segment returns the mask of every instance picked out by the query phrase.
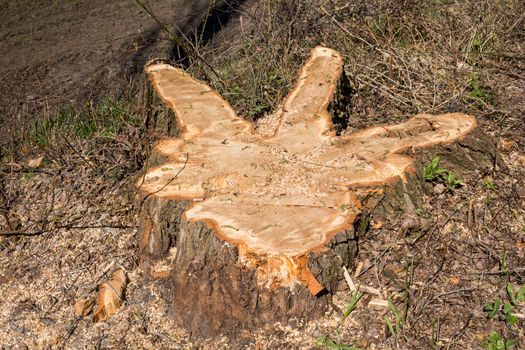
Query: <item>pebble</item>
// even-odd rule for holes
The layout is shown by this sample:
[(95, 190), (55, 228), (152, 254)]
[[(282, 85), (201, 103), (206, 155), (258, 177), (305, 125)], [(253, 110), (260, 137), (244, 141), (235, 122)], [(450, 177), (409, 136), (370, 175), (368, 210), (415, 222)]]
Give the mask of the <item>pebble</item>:
[(81, 214), (85, 213), (87, 209), (86, 205), (82, 204), (81, 204), (76, 207), (75, 211), (77, 214)]
[(98, 223), (102, 223), (105, 222), (108, 217), (108, 214), (107, 213), (103, 213), (103, 215), (102, 213), (98, 220), (100, 222)]
[(46, 326), (50, 326), (54, 324), (55, 322), (56, 324), (56, 320), (52, 319), (53, 318), (44, 317), (39, 320)]
[(321, 336), (322, 335), (321, 331), (317, 328), (315, 328), (312, 333), (312, 337), (317, 338)]
[(435, 185), (433, 189), (433, 193), (436, 195), (440, 195), (444, 193), (446, 189), (446, 188), (443, 184), (439, 183)]
[(29, 349), (27, 345), (24, 343), (19, 343), (15, 345), (10, 349), (13, 350), (27, 350)]

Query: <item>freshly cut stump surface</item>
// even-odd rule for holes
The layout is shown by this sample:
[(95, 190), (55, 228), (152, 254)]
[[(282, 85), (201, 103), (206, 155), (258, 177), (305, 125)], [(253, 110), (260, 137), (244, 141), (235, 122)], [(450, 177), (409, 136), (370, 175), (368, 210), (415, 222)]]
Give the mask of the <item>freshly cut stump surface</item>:
[(237, 333), (238, 328), (249, 329), (322, 312), (329, 300), (325, 292), (333, 292), (341, 279), (341, 267), (351, 265), (356, 252), (355, 224), (365, 210), (362, 198), (408, 182), (415, 171), (413, 158), (407, 154), (419, 149), (464, 140), (476, 126), (476, 118), (460, 113), (434, 115), (420, 114), (402, 124), (372, 127), (347, 136), (336, 136), (327, 108), (341, 78), (343, 61), (342, 56), (330, 48), (316, 47), (301, 70), (295, 86), (278, 111), (266, 119), (258, 128), (240, 117), (216, 91), (181, 70), (165, 64), (154, 64), (147, 67), (146, 72), (159, 97), (175, 114), (180, 132), (179, 137), (161, 140), (156, 146), (146, 173), (137, 184), (144, 195), (141, 249), (144, 257), (163, 258), (172, 246), (178, 250), (170, 277), (176, 320), (193, 332), (202, 336)]

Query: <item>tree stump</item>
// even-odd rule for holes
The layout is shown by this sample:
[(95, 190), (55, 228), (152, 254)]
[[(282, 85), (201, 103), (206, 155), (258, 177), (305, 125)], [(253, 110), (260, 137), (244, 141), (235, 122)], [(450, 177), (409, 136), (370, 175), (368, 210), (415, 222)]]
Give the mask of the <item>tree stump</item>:
[(400, 125), (371, 127), (348, 136), (336, 136), (327, 106), (341, 104), (341, 94), (334, 93), (341, 85), (342, 57), (330, 48), (316, 47), (301, 70), (296, 85), (283, 103), (281, 109), (255, 126), (238, 116), (218, 93), (180, 70), (165, 64), (151, 64), (145, 69), (159, 97), (174, 112), (180, 133), (178, 137), (161, 140), (155, 147), (144, 176), (136, 183), (142, 194), (140, 254), (145, 261), (165, 258), (171, 248), (176, 247), (174, 267), (168, 278), (176, 322), (198, 336), (235, 335), (242, 331), (322, 314), (343, 278), (342, 266), (351, 268), (357, 251), (357, 239), (366, 230), (370, 212), (375, 216), (399, 215), (411, 203), (419, 203), (424, 186), (419, 163), (413, 160), (417, 149), (427, 148), (420, 159), (428, 160), (428, 154), (439, 154), (459, 172), (492, 166), (496, 149), (488, 137), (476, 127), (475, 118), (463, 114), (419, 115)]

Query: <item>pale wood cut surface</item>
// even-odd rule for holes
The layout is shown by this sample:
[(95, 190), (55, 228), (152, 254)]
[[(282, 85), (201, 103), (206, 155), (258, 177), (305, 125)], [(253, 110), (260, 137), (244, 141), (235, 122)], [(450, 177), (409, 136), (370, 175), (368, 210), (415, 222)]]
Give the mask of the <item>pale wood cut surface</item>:
[[(163, 139), (155, 149), (170, 160), (164, 164), (149, 170), (138, 185), (145, 193), (164, 198), (195, 200), (194, 204), (185, 213), (186, 219), (206, 221), (215, 228), (219, 238), (240, 245), (244, 263), (261, 269), (261, 282), (269, 279), (279, 281), (281, 285), (292, 285), (298, 280), (307, 286), (313, 294), (317, 293), (323, 288), (311, 280), (304, 258), (308, 252), (322, 249), (335, 234), (351, 226), (360, 210), (360, 204), (352, 190), (357, 187), (378, 187), (405, 178), (405, 172), (410, 171), (414, 159), (401, 153), (417, 148), (455, 141), (462, 138), (477, 125), (474, 117), (458, 113), (435, 115), (419, 115), (400, 125), (372, 127), (349, 136), (336, 136), (332, 129), (331, 119), (326, 109), (341, 73), (343, 60), (337, 52), (327, 48), (316, 47), (300, 72), (296, 85), (284, 102), (281, 110), (274, 116), (278, 118), (278, 127), (270, 133), (256, 132), (252, 124), (240, 118), (220, 95), (205, 84), (194, 79), (181, 70), (165, 64), (151, 65), (145, 69), (160, 98), (175, 112), (182, 131), (180, 139)], [(274, 264), (276, 259), (283, 264)]]

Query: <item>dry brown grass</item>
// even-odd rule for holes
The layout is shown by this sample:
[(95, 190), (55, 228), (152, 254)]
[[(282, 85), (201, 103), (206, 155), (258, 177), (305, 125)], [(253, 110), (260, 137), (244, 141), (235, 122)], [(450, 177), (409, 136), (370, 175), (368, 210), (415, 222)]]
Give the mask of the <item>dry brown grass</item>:
[(523, 14), (525, 6), (521, 1), (428, 1), (424, 2), (410, 1), (397, 2), (375, 1), (320, 1), (306, 2), (297, 1), (263, 1), (251, 7), (242, 14), (243, 25), (233, 40), (204, 48), (203, 54), (226, 82), (226, 87), (215, 84), (240, 113), (253, 119), (276, 107), (293, 83), (294, 73), (314, 45), (323, 44), (338, 50), (347, 58), (346, 71), (357, 91), (350, 119), (350, 127), (360, 127), (378, 122), (393, 122), (419, 112), (436, 112), (461, 111), (473, 114), (491, 123), (508, 123), (524, 126), (515, 116), (523, 111), (523, 102), (518, 107), (510, 100), (506, 103), (500, 80), (504, 79), (517, 87), (523, 82), (525, 25)]

